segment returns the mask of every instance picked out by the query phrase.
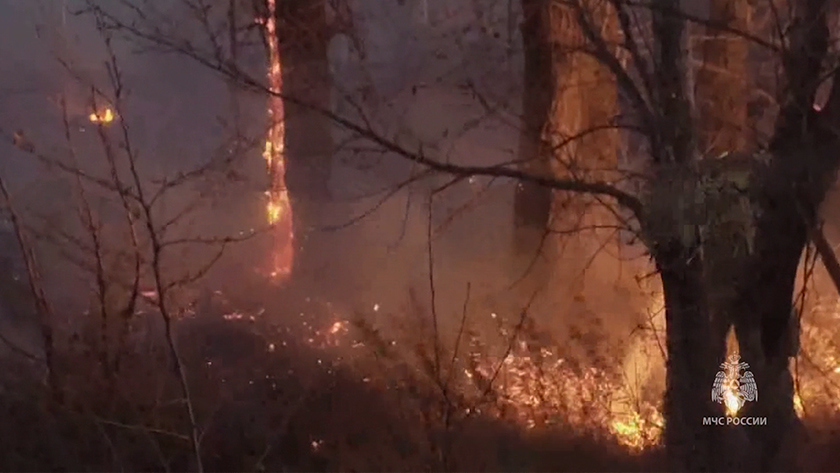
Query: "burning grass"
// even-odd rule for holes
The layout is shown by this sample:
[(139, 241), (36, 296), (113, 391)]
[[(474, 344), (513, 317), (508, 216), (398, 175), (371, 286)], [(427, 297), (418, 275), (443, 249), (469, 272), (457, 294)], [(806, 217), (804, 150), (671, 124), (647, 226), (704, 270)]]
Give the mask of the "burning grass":
[[(418, 334), (430, 341), (434, 336), (425, 317), (415, 309), (415, 315), (394, 332), (403, 335), (389, 341), (377, 330), (362, 320), (356, 321), (354, 327), (365, 344), (369, 344), (378, 364), (385, 365), (380, 371), (409, 374), (414, 383), (435, 386), (433, 390), (449, 404), (449, 417), (462, 420), (477, 416), (489, 416), (526, 430), (545, 431), (555, 429), (572, 432), (607, 443), (621, 445), (628, 451), (637, 453), (658, 445), (663, 425), (659, 404), (660, 392), (647, 393), (636, 389), (627, 376), (640, 374), (637, 366), (620, 362), (620, 358), (598, 356), (592, 349), (607, 337), (595, 327), (587, 331), (573, 331), (573, 337), (565, 343), (559, 343), (524, 315), (516, 322), (495, 313), (488, 314), (487, 320), (463, 327), (463, 337), (447, 349), (439, 345), (435, 354), (435, 345), (417, 343)], [(656, 335), (641, 330), (629, 347), (638, 358), (646, 355), (640, 351), (650, 346), (650, 338)], [(650, 388), (653, 374), (649, 372), (645, 374), (645, 388)], [(593, 354), (584, 360), (574, 353), (587, 351)]]
[[(584, 421), (586, 398), (562, 408), (579, 411), (572, 420), (555, 411), (563, 394), (548, 376), (543, 380), (530, 370), (549, 368), (551, 355), (531, 359), (524, 344), (515, 346), (507, 358), (483, 344), (479, 331), (465, 329), (465, 339), (452, 371), (436, 371), (433, 360), (433, 344), (424, 334), (428, 326), (413, 319), (402, 328), (425, 327), (422, 333), (380, 329), (357, 318), (344, 317), (328, 304), (299, 300), (261, 309), (242, 309), (218, 293), (175, 322), (179, 343), (194, 395), (192, 400), (201, 423), (202, 451), (208, 471), (294, 470), (299, 471), (348, 470), (582, 470), (600, 464), (599, 469), (641, 469), (641, 458), (630, 455), (611, 439), (575, 430)], [(0, 407), (15, 435), (0, 435), (0, 452), (3, 468), (22, 471), (64, 468), (92, 470), (186, 470), (194, 468), (188, 439), (189, 423), (161, 334), (162, 326), (132, 326), (131, 346), (123, 347), (119, 367), (109, 373), (98, 369), (97, 336), (82, 336), (61, 348), (65, 393), (60, 405), (50, 401), (32, 367), (19, 370), (20, 379), (3, 378), (10, 386), (0, 394)], [(271, 323), (266, 314), (282, 310), (284, 323)], [(505, 359), (494, 383), (486, 384), (500, 359)], [(572, 367), (554, 370), (571, 384)]]
[[(284, 298), (273, 307), (245, 306), (216, 293), (177, 321), (177, 330), (199, 417), (206, 468), (216, 471), (416, 470), (571, 471), (648, 470), (658, 468), (663, 421), (660, 406), (662, 389), (661, 298), (651, 299), (650, 319), (615, 352), (597, 354), (593, 348), (606, 342), (596, 323), (573, 331), (570, 339), (561, 343), (521, 314), (466, 314), (456, 337), (443, 333), (436, 344), (430, 315), (416, 302), (397, 314), (375, 311), (389, 324), (374, 321), (374, 314), (351, 316), (324, 302)], [(187, 433), (189, 427), (160, 332), (161, 327), (136, 328), (118, 369), (108, 374), (96, 369), (95, 337), (85, 337), (61, 350), (67, 397), (59, 407), (49, 400), (31, 368), (18, 369), (15, 380), (7, 369), (0, 404), (13, 435), (0, 435), (0, 452), (4, 469), (29, 470), (64, 468), (95, 470), (134, 469), (193, 469)], [(817, 305), (803, 323), (803, 354), (822, 349), (819, 375), (805, 373), (800, 359), (800, 396), (806, 420), (840, 410), (826, 389), (833, 388), (834, 339), (816, 321), (821, 317), (834, 318), (837, 310)], [(832, 443), (826, 440), (821, 452), (830, 451)]]

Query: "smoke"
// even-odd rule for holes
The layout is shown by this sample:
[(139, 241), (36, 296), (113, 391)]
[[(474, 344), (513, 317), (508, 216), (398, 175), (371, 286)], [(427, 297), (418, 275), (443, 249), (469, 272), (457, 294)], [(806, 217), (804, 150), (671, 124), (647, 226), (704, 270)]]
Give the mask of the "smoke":
[[(513, 181), (477, 177), (448, 186), (449, 176), (433, 175), (392, 190), (422, 171), (399, 157), (374, 151), (336, 126), (333, 133), (337, 143), (352, 142), (337, 151), (330, 184), (335, 199), (321, 221), (316, 251), (324, 268), (297, 295), (335, 302), (347, 312), (400, 316), (407, 313), (411, 295), (438, 314), (443, 331), (455, 329), (467, 301), (471, 315), (488, 318), (492, 312), (516, 320), (528, 299), (517, 285), (530, 256), (511, 254)], [(421, 149), (439, 159), (469, 165), (491, 165), (516, 160), (521, 90), (521, 57), (506, 14), (487, 7), (481, 21), (473, 21), (471, 11), (452, 10), (449, 4), (430, 2), (422, 15), (406, 6), (362, 3), (355, 13), (361, 41), (338, 37), (331, 46), (335, 112), (359, 122), (357, 104), (361, 104), (375, 131), (409, 149)], [(128, 126), (131, 143), (146, 179), (160, 181), (209, 163), (218, 163), (196, 183), (171, 191), (158, 203), (161, 215), (172, 216), (191, 209), (169, 232), (169, 238), (222, 237), (241, 234), (265, 225), (262, 194), (266, 184), (260, 146), (265, 127), (265, 96), (233, 90), (219, 75), (180, 56), (139, 49), (138, 44), (115, 39), (114, 50), (122, 72), (126, 96), (119, 120)], [(14, 36), (0, 50), (7, 73), (3, 75), (0, 122), (5, 130), (23, 129), (40, 148), (63, 160), (69, 156), (63, 137), (61, 100), (65, 100), (81, 168), (103, 174), (103, 149), (94, 127), (87, 120), (95, 88), (111, 94), (103, 37), (89, 15), (65, 15), (55, 2), (0, 1), (3, 32)], [(625, 340), (641, 319), (647, 295), (639, 295), (639, 263), (619, 261), (615, 253), (599, 252), (599, 244), (586, 244), (563, 254), (558, 271), (529, 307), (529, 316), (563, 340), (582, 329), (599, 331), (612, 340)], [(73, 204), (72, 180), (9, 146), (2, 170), (26, 208), (55, 214), (52, 226), (81, 232)], [(245, 293), (268, 249), (262, 239), (227, 246), (225, 256), (210, 274), (204, 289)], [(63, 307), (82, 312), (89, 302), (90, 279), (45, 243), (44, 256), (51, 294)], [(177, 272), (195, 268), (212, 258), (213, 249), (190, 247), (172, 254)], [(106, 223), (118, 224), (121, 212), (113, 196), (97, 204)], [(123, 140), (116, 126), (107, 131), (117, 144)], [(241, 120), (234, 122), (232, 104), (237, 103)], [(258, 44), (248, 54), (261, 57)], [(69, 0), (69, 10), (82, 5)]]

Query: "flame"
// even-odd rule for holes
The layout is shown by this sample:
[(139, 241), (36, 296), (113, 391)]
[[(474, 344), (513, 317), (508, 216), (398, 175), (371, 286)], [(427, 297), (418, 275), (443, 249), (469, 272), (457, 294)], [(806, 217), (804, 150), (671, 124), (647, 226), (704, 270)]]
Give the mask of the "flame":
[[(595, 364), (593, 360), (577, 360), (570, 356), (563, 356), (554, 343), (549, 347), (528, 338), (518, 338), (506, 354), (494, 352), (492, 347), (484, 345), (485, 339), (474, 332), (469, 335), (469, 355), (460, 360), (452, 386), (462, 403), (464, 415), (490, 415), (528, 429), (562, 426), (583, 434), (610, 437), (631, 451), (641, 451), (660, 445), (665, 422), (662, 408), (665, 363), (661, 353), (664, 324), (663, 295), (656, 291), (649, 300), (650, 330), (637, 331), (618, 363)], [(840, 387), (840, 373), (834, 370), (840, 363), (840, 350), (833, 344), (838, 332), (831, 332), (815, 322), (803, 321), (803, 345), (812, 346), (813, 362), (823, 367), (821, 371), (803, 372), (793, 399), (796, 414), (802, 419), (813, 420), (821, 413), (840, 413), (836, 391), (825, 390), (832, 385)], [(367, 345), (349, 336), (355, 325), (336, 316), (330, 322), (313, 329), (307, 344), (325, 349), (356, 349)], [(722, 399), (728, 417), (738, 416), (745, 402), (739, 391), (738, 373), (728, 372)], [(374, 352), (376, 373), (363, 368), (365, 349), (340, 361), (359, 369), (359, 379), (365, 383), (384, 381), (379, 378), (400, 374), (396, 372), (381, 373), (382, 361)], [(488, 317), (498, 325), (498, 333), (509, 340), (516, 332), (494, 313)], [(396, 341), (374, 339), (368, 346), (376, 351), (380, 345), (398, 350)], [(411, 330), (406, 335), (412, 343), (400, 343), (401, 348), (414, 346), (418, 332)], [(840, 304), (832, 307), (826, 318), (833, 320), (840, 318)], [(809, 410), (806, 419), (803, 400), (807, 398)], [(728, 347), (729, 354), (737, 351), (736, 344)], [(279, 349), (274, 345), (269, 345), (268, 350)], [(389, 352), (387, 359), (397, 352)]]
[(88, 118), (91, 123), (109, 124), (115, 120), (116, 116), (112, 109), (107, 107), (103, 109), (91, 112)]
[[(731, 417), (737, 417), (740, 410), (746, 402), (740, 392), (740, 372), (736, 369), (727, 369), (725, 372), (726, 376), (724, 380), (723, 386), (722, 398), (726, 416)], [(734, 328), (730, 328), (726, 342), (726, 359), (729, 360), (734, 356), (739, 356), (740, 348)]]
[(262, 25), (268, 49), (268, 70), (267, 75), (270, 93), (268, 108), (269, 127), (263, 153), (267, 166), (270, 185), (266, 194), (268, 199), (266, 206), (267, 220), (269, 224), (275, 226), (275, 237), (271, 276), (278, 278), (285, 278), (290, 274), (294, 258), (294, 235), (292, 223), (292, 209), (285, 181), (285, 154), (284, 150), (285, 130), (283, 101), (278, 95), (282, 89), (282, 66), (277, 35), (276, 14), (276, 0), (267, 0), (268, 14), (264, 21), (257, 21)]
[(804, 415), (804, 410), (802, 400), (798, 392), (794, 394), (794, 408), (796, 415), (801, 419)]
[(726, 410), (727, 416), (731, 417), (735, 417), (742, 406), (742, 401), (731, 384), (726, 389), (723, 395), (724, 403)]

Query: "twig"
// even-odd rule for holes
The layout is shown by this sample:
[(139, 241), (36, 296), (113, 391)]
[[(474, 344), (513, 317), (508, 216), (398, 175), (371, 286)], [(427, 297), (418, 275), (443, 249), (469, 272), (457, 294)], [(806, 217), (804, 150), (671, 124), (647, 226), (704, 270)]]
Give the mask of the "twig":
[(96, 416), (95, 419), (98, 423), (119, 427), (124, 429), (154, 433), (187, 442), (191, 442), (190, 437), (174, 432), (141, 425), (131, 425), (109, 420)]
[(432, 222), (432, 211), (433, 197), (430, 196), (428, 203), (427, 247), (428, 253), (429, 286), (431, 293), (431, 308), (433, 325), (434, 349), (435, 375), (440, 377), (440, 360), (439, 337), (438, 317), (436, 307), (436, 295), (434, 279), (434, 261), (432, 241), (432, 233), (433, 229)]
[(830, 244), (825, 236), (823, 229), (818, 227), (813, 227), (811, 233), (811, 238), (835, 287), (840, 296), (840, 264)]

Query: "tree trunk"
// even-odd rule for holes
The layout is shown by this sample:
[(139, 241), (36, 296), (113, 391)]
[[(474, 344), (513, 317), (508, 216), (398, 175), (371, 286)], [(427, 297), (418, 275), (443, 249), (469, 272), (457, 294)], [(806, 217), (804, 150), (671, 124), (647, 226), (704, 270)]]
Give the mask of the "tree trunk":
[[(522, 102), (523, 124), (519, 140), (519, 168), (524, 172), (539, 175), (549, 175), (551, 171), (550, 162), (550, 151), (546, 145), (545, 134), (549, 122), (555, 91), (554, 69), (550, 36), (549, 0), (522, 0), (523, 20), (521, 31), (524, 50), (524, 86)], [(514, 236), (516, 253), (532, 257), (542, 246), (551, 211), (552, 190), (530, 183), (518, 183), (515, 190), (514, 203)]]
[(702, 264), (695, 254), (696, 250), (679, 243), (672, 243), (661, 246), (656, 252), (656, 261), (664, 289), (667, 347), (667, 371), (664, 409), (666, 421), (665, 442), (671, 471), (711, 471), (716, 454), (711, 448), (712, 436), (719, 433), (711, 427), (703, 425), (703, 417), (715, 415), (709, 394), (716, 367), (713, 360), (708, 342), (710, 332), (705, 301)]
[(552, 5), (551, 14), (551, 38), (555, 46), (554, 54), (556, 90), (549, 128), (549, 140), (552, 145), (551, 163), (555, 174), (560, 176), (604, 180), (614, 176), (617, 162), (618, 135), (615, 126), (617, 111), (617, 88), (613, 74), (601, 61), (586, 51), (593, 47), (583, 34), (582, 27), (597, 30), (599, 42), (605, 45), (612, 54), (618, 56), (618, 48), (611, 46), (620, 40), (616, 15), (613, 8), (605, 2), (593, 0), (584, 0), (579, 3), (585, 19), (579, 18), (580, 13), (575, 6)]
[(329, 185), (333, 148), (332, 127), (330, 119), (318, 110), (329, 110), (331, 106), (331, 81), (327, 52), (330, 33), (326, 15), (326, 5), (324, 0), (283, 0), (277, 2), (281, 57), (283, 61), (283, 93), (302, 102), (303, 106), (285, 101), (285, 128), (286, 183), (294, 215), (293, 225), (296, 242), (294, 272), (296, 277), (303, 276), (308, 279), (314, 277), (323, 264), (314, 258), (318, 237), (317, 226), (322, 222), (324, 205), (331, 200)]
[(835, 130), (840, 114), (840, 85), (835, 72), (829, 99), (820, 112), (813, 107), (823, 70), (823, 64), (828, 48), (829, 33), (824, 2), (817, 0), (800, 0), (793, 5), (795, 17), (788, 37), (790, 46), (783, 57), (785, 84), (780, 95), (781, 106), (770, 148), (769, 161), (757, 170), (754, 201), (759, 213), (755, 225), (754, 251), (738, 277), (738, 295), (732, 305), (732, 313), (748, 331), (741, 348), (751, 365), (757, 382), (761, 401), (748, 406), (743, 415), (767, 416), (767, 426), (749, 431), (761, 455), (757, 469), (764, 471), (790, 471), (793, 465), (797, 421), (793, 405), (793, 385), (789, 365), (789, 358), (795, 355), (793, 338), (799, 333), (791, 329), (796, 273), (810, 232), (817, 224), (817, 211), (831, 185), (835, 182), (840, 152), (840, 140)]
[[(617, 93), (615, 81), (604, 65), (581, 50), (585, 41), (575, 8), (541, 0), (522, 0), (525, 19), (522, 30), (525, 47), (525, 92), (523, 98), (525, 124), (520, 141), (521, 169), (531, 173), (581, 179), (606, 180), (616, 167), (617, 131), (612, 126), (617, 110)], [(593, 256), (612, 232), (590, 230), (614, 221), (614, 216), (599, 208), (597, 203), (580, 195), (553, 194), (550, 190), (527, 184), (520, 184), (516, 192), (515, 205), (517, 251), (524, 255), (529, 270), (524, 287), (526, 292), (558, 281), (553, 279), (560, 267), (579, 287), (576, 293), (582, 296), (585, 284), (582, 275)], [(614, 14), (605, 2), (585, 1), (582, 6), (589, 21), (603, 34), (603, 40), (610, 44), (617, 40), (617, 27)]]
[(711, 334), (698, 228), (699, 223), (695, 219), (696, 176), (691, 172), (696, 158), (696, 140), (686, 79), (687, 42), (684, 18), (668, 13), (679, 9), (679, 0), (658, 0), (653, 11), (653, 30), (655, 41), (655, 69), (657, 115), (662, 119), (651, 138), (651, 150), (657, 171), (651, 182), (651, 195), (644, 224), (650, 248), (662, 281), (666, 310), (666, 338), (667, 352), (664, 414), (666, 422), (664, 442), (671, 471), (710, 471), (715, 467), (716, 453), (713, 447), (717, 429), (703, 425), (703, 417), (716, 415), (709, 393), (717, 366), (709, 342)]
[[(582, 0), (579, 5), (564, 5), (555, 1), (551, 10), (551, 34), (554, 51), (556, 90), (547, 137), (551, 147), (550, 161), (553, 175), (562, 178), (609, 182), (619, 177), (617, 171), (618, 129), (614, 127), (618, 110), (616, 81), (606, 65), (586, 51), (593, 48), (592, 40), (584, 34), (585, 29), (597, 31), (596, 41), (605, 45), (610, 54), (618, 55), (618, 49), (611, 46), (619, 42), (617, 18), (613, 7), (607, 2), (592, 0)], [(602, 266), (602, 261), (613, 258), (600, 250), (606, 247), (612, 250), (619, 241), (611, 227), (617, 222), (614, 213), (598, 200), (580, 194), (558, 193), (553, 200), (550, 229), (554, 234), (550, 241), (555, 257), (554, 268), (564, 268), (559, 283), (566, 283), (564, 275), (575, 278), (571, 283), (577, 286), (573, 288), (579, 300), (583, 300), (593, 282), (586, 268)]]
[[(749, 79), (747, 67), (748, 40), (715, 26), (707, 26), (704, 32), (705, 38), (700, 49), (701, 64), (697, 76), (695, 92), (698, 118), (698, 144), (701, 151), (709, 160), (728, 154), (726, 160), (745, 151), (748, 143), (747, 121), (748, 89)], [(707, 227), (709, 235), (704, 247), (706, 282), (710, 314), (713, 327), (711, 340), (720, 363), (724, 361), (726, 353), (726, 337), (734, 321), (727, 317), (726, 303), (733, 298), (734, 282), (732, 276), (742, 264), (746, 253), (740, 241), (744, 235), (728, 232), (727, 225), (720, 225), (716, 220)], [(750, 14), (749, 1), (733, 2), (727, 0), (711, 0), (709, 19), (713, 22), (741, 31), (747, 31)], [(722, 209), (714, 208), (719, 213)]]
[(761, 402), (746, 405), (740, 415), (767, 417), (767, 427), (748, 429), (751, 438), (760, 455), (760, 465), (753, 465), (762, 471), (787, 470), (792, 467), (792, 456), (789, 448), (794, 442), (792, 431), (796, 419), (793, 407), (793, 383), (788, 367), (789, 357), (793, 356), (790, 325), (797, 270), (807, 239), (808, 224), (799, 209), (792, 185), (782, 184), (788, 178), (768, 177), (763, 178), (763, 189), (758, 199), (759, 208), (766, 209), (757, 223), (753, 254), (744, 266), (731, 314), (736, 324), (741, 357), (750, 364), (756, 379)]

